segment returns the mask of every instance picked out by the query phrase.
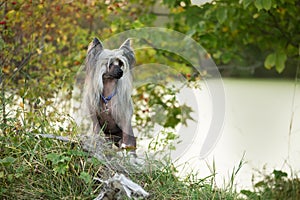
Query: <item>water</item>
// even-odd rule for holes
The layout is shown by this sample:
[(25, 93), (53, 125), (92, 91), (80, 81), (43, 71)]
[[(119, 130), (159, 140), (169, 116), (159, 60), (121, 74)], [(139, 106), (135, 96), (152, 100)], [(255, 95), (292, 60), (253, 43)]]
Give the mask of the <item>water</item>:
[(204, 84), (201, 91), (194, 92), (197, 99), (198, 105), (191, 105), (195, 108), (198, 108), (194, 115), (199, 121), (199, 125), (196, 135), (180, 157), (177, 163), (181, 171), (180, 176), (191, 171), (198, 171), (198, 175), (202, 178), (211, 175), (212, 171), (213, 162), (215, 162), (217, 177), (217, 185), (221, 187), (225, 186), (229, 181), (233, 169), (236, 169), (240, 161), (244, 157), (245, 163), (236, 176), (235, 182), (237, 185), (238, 189), (250, 188), (252, 184), (252, 175), (255, 174), (258, 181), (259, 179), (257, 170), (265, 169), (265, 173), (271, 173), (273, 169), (284, 170), (290, 173), (290, 170), (299, 173), (300, 169), (300, 85), (298, 84), (294, 93), (294, 82), (286, 80), (234, 79), (224, 79), (226, 109), (223, 133), (215, 148), (205, 159), (200, 159), (199, 154), (213, 114), (211, 108), (211, 102), (208, 89)]

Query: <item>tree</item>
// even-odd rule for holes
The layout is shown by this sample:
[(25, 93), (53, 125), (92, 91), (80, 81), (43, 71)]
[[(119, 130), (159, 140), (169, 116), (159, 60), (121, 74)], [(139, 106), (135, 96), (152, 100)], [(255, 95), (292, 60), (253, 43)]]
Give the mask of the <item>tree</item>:
[(206, 48), (218, 65), (224, 66), (225, 65), (263, 67), (270, 69), (275, 68), (278, 73), (281, 73), (288, 68), (295, 71), (296, 59), (299, 58), (300, 31), (300, 20), (299, 16), (300, 10), (300, 0), (237, 0), (229, 1), (217, 0), (201, 6), (191, 5), (189, 0), (178, 1), (164, 0), (164, 3), (170, 7), (170, 16), (172, 20), (169, 27), (188, 34)]
[[(22, 1), (6, 1), (2, 3), (1, 7), (4, 17), (1, 23), (1, 36), (0, 40), (1, 48), (1, 63), (2, 69), (1, 80), (7, 89), (22, 97), (26, 92), (26, 98), (31, 102), (31, 97), (37, 99), (35, 93), (47, 99), (53, 97), (60, 89), (64, 88), (68, 90), (73, 88), (66, 88), (72, 80), (80, 65), (82, 64), (86, 53), (87, 46), (93, 37), (97, 36), (101, 38), (105, 38), (114, 33), (138, 26), (137, 24), (142, 24), (149, 20), (142, 17), (142, 12), (147, 13), (148, 6), (146, 2), (145, 5), (130, 4), (121, 1), (113, 3), (111, 2), (83, 1), (65, 1), (71, 3), (66, 3), (58, 1), (44, 0)], [(23, 87), (25, 83), (31, 87), (28, 88)], [(141, 19), (137, 20), (138, 15)]]
[(0, 22), (1, 37), (0, 38), (1, 59), (0, 82), (2, 90), (1, 100), (2, 124), (4, 131), (7, 124), (8, 115), (13, 114), (6, 107), (18, 106), (16, 118), (19, 118), (21, 112), (24, 114), (23, 119), (23, 125), (29, 123), (31, 127), (42, 127), (43, 120), (57, 122), (59, 117), (55, 114), (58, 110), (57, 106), (52, 102), (60, 96), (60, 112), (69, 110), (75, 75), (83, 63), (86, 55), (86, 50), (89, 43), (95, 36), (103, 39), (115, 33), (128, 29), (141, 26), (150, 22), (152, 19), (148, 14), (149, 4), (153, 3), (152, 1), (139, 4), (139, 0), (130, 4), (125, 1), (88, 1), (84, 0), (72, 1), (32, 0), (29, 1), (21, 0), (16, 1), (5, 1), (0, 3), (3, 17)]
[[(1, 61), (0, 82), (2, 90), (0, 111), (2, 119), (0, 125), (4, 133), (18, 131), (19, 128), (31, 133), (46, 133), (69, 134), (74, 132), (74, 127), (69, 116), (70, 104), (74, 87), (76, 74), (83, 64), (86, 54), (87, 46), (94, 37), (98, 37), (102, 40), (122, 31), (151, 25), (155, 18), (150, 10), (156, 1), (141, 1), (137, 0), (129, 2), (125, 1), (101, 1), (89, 0), (63, 1), (41, 0), (19, 1), (5, 1), (1, 3), (1, 10), (4, 17), (0, 23), (1, 31), (0, 43), (1, 53)], [(174, 128), (182, 119), (172, 117), (182, 109), (189, 111), (186, 105), (166, 106), (166, 102), (175, 104), (175, 97), (167, 102), (157, 100), (162, 96), (152, 95), (147, 102), (151, 108), (154, 104), (164, 107), (167, 112), (166, 123), (160, 122), (162, 126)], [(157, 55), (150, 49), (141, 53), (137, 52), (138, 62), (145, 60), (149, 62), (155, 62)], [(137, 124), (148, 127), (154, 126), (149, 117), (135, 112)], [(134, 98), (138, 101), (145, 101), (140, 96), (149, 86), (139, 88)], [(173, 91), (166, 89), (164, 94), (175, 95)], [(183, 113), (186, 118), (190, 117), (188, 113)], [(163, 57), (164, 53), (157, 52)], [(67, 121), (68, 126), (64, 127)]]

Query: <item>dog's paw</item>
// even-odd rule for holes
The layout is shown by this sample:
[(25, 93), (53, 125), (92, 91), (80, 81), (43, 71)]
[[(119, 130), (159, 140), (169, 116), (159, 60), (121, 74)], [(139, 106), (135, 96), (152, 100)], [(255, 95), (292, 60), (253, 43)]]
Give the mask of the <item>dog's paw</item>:
[(127, 145), (124, 143), (122, 143), (120, 147), (122, 149), (129, 151), (135, 151), (136, 149), (136, 147), (132, 145)]

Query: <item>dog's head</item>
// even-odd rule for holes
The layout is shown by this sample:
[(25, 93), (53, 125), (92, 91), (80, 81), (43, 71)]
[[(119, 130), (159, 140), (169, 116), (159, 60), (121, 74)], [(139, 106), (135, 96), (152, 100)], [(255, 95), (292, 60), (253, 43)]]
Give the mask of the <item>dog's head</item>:
[(134, 53), (130, 45), (130, 40), (128, 39), (121, 45), (119, 49), (110, 50), (108, 49), (104, 49), (103, 44), (96, 37), (89, 45), (87, 52), (87, 59), (86, 61), (87, 71), (95, 75), (102, 76), (103, 79), (121, 79), (124, 73), (127, 73), (132, 67), (135, 61)]

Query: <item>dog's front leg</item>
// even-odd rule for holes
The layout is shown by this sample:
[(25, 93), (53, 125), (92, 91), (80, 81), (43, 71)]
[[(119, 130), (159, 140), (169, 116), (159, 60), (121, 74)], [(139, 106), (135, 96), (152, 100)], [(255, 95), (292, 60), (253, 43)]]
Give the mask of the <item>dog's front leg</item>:
[(133, 130), (130, 124), (127, 129), (122, 130), (122, 141), (121, 148), (123, 148), (135, 153), (136, 145), (136, 138), (134, 136)]
[(130, 127), (129, 133), (127, 133), (123, 131), (122, 134), (122, 146), (123, 144), (127, 147), (125, 148), (130, 148), (135, 149), (136, 147), (136, 138), (134, 136), (132, 129), (132, 127)]

